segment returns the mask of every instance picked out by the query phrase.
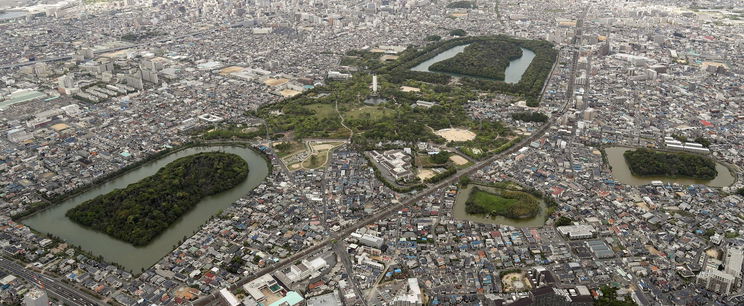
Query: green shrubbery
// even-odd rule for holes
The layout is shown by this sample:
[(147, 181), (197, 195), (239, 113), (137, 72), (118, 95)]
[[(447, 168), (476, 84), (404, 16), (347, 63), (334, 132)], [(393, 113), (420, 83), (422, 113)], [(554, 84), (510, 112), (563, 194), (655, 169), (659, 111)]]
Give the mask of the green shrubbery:
[(540, 212), (539, 200), (530, 194), (518, 191), (505, 190), (501, 190), (498, 194), (485, 191), (477, 187), (473, 187), (466, 204), (466, 212), (469, 214), (479, 214), (503, 216), (509, 218), (527, 218), (536, 216)]
[(441, 40), (441, 36), (437, 35), (430, 35), (425, 38), (426, 41), (439, 41)]
[(545, 122), (550, 118), (546, 115), (539, 112), (519, 112), (511, 114), (512, 119), (527, 122)]
[(461, 29), (457, 29), (450, 31), (449, 35), (450, 34), (452, 36), (457, 36), (461, 37), (462, 36), (466, 36), (467, 34), (467, 32), (465, 30)]
[(660, 152), (642, 148), (635, 150), (630, 150), (623, 153), (624, 157), (627, 162), (632, 174), (639, 176), (660, 176), (683, 177), (688, 177), (696, 179), (710, 180), (715, 178), (718, 174), (715, 163), (712, 159), (699, 155), (687, 153), (678, 153)]
[(457, 1), (449, 3), (446, 7), (449, 8), (461, 8), (472, 9), (477, 7), (477, 5), (472, 1)]
[(464, 48), (464, 51), (451, 58), (435, 63), (428, 68), (432, 71), (443, 72), (494, 79), (495, 80), (503, 81), (505, 77), (505, 71), (511, 61), (522, 57), (522, 50), (515, 44), (508, 42), (487, 40), (483, 41), (474, 42)]
[(434, 164), (444, 164), (448, 162), (449, 161), (449, 157), (453, 155), (453, 153), (446, 151), (440, 151), (439, 153), (431, 155), (429, 155), (429, 161)]

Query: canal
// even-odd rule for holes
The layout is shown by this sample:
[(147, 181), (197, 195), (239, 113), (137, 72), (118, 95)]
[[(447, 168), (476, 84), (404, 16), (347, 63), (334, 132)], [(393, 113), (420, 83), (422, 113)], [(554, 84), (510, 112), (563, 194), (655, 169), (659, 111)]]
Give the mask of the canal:
[[(252, 190), (262, 182), (269, 173), (269, 167), (264, 158), (250, 148), (237, 146), (219, 145), (215, 146), (188, 148), (143, 165), (136, 169), (76, 196), (22, 221), (26, 225), (39, 232), (52, 234), (97, 256), (102, 256), (106, 261), (118, 263), (126, 269), (136, 273), (148, 268), (174, 249), (183, 238), (189, 237), (198, 230), (210, 217), (227, 208), (238, 199)], [(86, 228), (75, 223), (64, 215), (68, 210), (88, 200), (116, 189), (120, 189), (154, 174), (162, 167), (179, 158), (202, 152), (213, 152), (216, 151), (237, 154), (249, 164), (249, 177), (237, 186), (221, 193), (203, 198), (200, 203), (149, 244), (143, 247), (136, 247), (128, 243), (111, 237), (103, 233)]]

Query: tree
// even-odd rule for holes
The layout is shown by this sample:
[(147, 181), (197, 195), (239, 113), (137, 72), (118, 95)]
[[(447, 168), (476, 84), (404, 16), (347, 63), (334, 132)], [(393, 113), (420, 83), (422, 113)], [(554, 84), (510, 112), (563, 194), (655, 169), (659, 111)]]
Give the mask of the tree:
[(425, 38), (426, 41), (437, 41), (441, 40), (441, 36), (437, 35), (430, 35)]
[(457, 29), (450, 31), (449, 35), (450, 34), (452, 36), (457, 36), (459, 37), (468, 35), (467, 34), (467, 32), (465, 30), (461, 29)]
[(246, 179), (248, 175), (248, 163), (237, 155), (219, 152), (206, 152), (179, 158), (159, 170), (155, 174), (130, 185), (123, 189), (117, 189), (87, 201), (70, 210), (65, 214), (73, 221), (82, 225), (105, 233), (115, 238), (131, 243), (136, 246), (142, 246), (147, 244), (200, 202), (203, 197), (215, 194), (234, 187)]
[(636, 150), (630, 150), (623, 153), (624, 157), (628, 164), (631, 171), (634, 175), (645, 176), (657, 176), (657, 175), (677, 177), (689, 177), (698, 179), (709, 180), (713, 179), (718, 175), (715, 162), (711, 159), (707, 157), (699, 155), (687, 153), (674, 153), (660, 152), (641, 148)]
[(497, 80), (503, 80), (505, 76), (505, 71), (511, 60), (517, 59), (522, 56), (522, 51), (516, 44), (506, 41), (497, 41), (485, 40), (471, 43), (460, 53), (453, 57), (433, 64), (429, 69), (433, 71), (447, 72), (452, 73), (489, 78)]
[(548, 116), (539, 112), (516, 112), (518, 113), (514, 113), (510, 116), (515, 120), (517, 120), (527, 122), (545, 122), (548, 120)]
[(617, 300), (617, 288), (613, 288), (609, 286), (605, 285), (600, 287), (600, 291), (604, 294), (598, 299), (594, 305), (603, 306), (632, 306), (637, 305), (628, 295), (622, 300)]
[(288, 142), (281, 142), (283, 143), (276, 144), (275, 143), (274, 148), (279, 151), (285, 151), (291, 148), (291, 144)]
[(561, 216), (555, 223), (555, 225), (556, 227), (561, 226), (573, 225), (573, 220), (567, 217), (563, 216)]
[(701, 136), (699, 136), (694, 139), (694, 142), (699, 143), (705, 147), (708, 148), (711, 144), (710, 140), (707, 139)]
[(453, 155), (451, 152), (443, 151), (438, 152), (440, 153), (434, 154), (429, 156), (430, 161), (435, 164), (444, 164), (448, 162), (449, 161), (449, 157)]
[(681, 142), (687, 142), (688, 140), (688, 138), (686, 136), (677, 134), (672, 134), (671, 137)]
[(450, 8), (463, 8), (468, 9), (475, 8), (477, 7), (474, 1), (456, 1), (454, 2), (450, 3), (445, 7)]

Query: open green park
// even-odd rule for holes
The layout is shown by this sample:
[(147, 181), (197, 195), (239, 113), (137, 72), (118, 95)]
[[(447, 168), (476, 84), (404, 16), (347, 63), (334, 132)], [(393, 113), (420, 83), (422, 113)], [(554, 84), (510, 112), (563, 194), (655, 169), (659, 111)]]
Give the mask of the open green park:
[[(254, 114), (266, 120), (270, 132), (276, 138), (286, 137), (282, 141), (325, 138), (341, 139), (351, 137), (353, 144), (364, 150), (404, 143), (430, 142), (456, 148), (473, 158), (483, 158), (507, 149), (521, 139), (509, 127), (500, 121), (475, 120), (469, 116), (464, 107), (468, 102), (499, 93), (505, 93), (521, 97), (530, 103), (539, 100), (539, 94), (553, 64), (557, 53), (547, 41), (521, 40), (499, 35), (493, 36), (463, 37), (445, 41), (436, 41), (420, 47), (410, 47), (392, 61), (380, 61), (381, 54), (365, 50), (349, 51), (341, 63), (357, 68), (352, 78), (345, 80), (328, 80), (326, 85), (316, 87), (292, 98), (259, 108)], [(455, 77), (443, 73), (415, 71), (409, 69), (448, 49), (470, 43), (467, 51), (438, 66), (443, 71), (455, 71), (466, 74), (488, 54), (491, 58), (482, 64), (491, 67), (489, 76), (495, 79), (484, 79), (480, 75)], [(499, 71), (521, 50), (517, 47), (528, 48), (537, 54), (518, 83), (510, 84), (499, 81)], [(452, 128), (462, 129), (476, 134), (471, 139), (447, 139), (437, 134), (437, 131)], [(375, 96), (380, 99), (370, 104), (367, 98), (373, 95), (371, 86), (373, 74), (377, 76), (379, 88)], [(417, 101), (433, 102), (433, 106), (425, 107), (417, 105)], [(497, 50), (512, 50), (506, 53)]]
[(470, 214), (496, 216), (501, 216), (513, 219), (528, 218), (535, 217), (540, 211), (539, 199), (533, 195), (525, 192), (502, 189), (492, 189), (492, 191), (486, 191), (476, 186), (472, 189), (466, 202), (466, 212)]

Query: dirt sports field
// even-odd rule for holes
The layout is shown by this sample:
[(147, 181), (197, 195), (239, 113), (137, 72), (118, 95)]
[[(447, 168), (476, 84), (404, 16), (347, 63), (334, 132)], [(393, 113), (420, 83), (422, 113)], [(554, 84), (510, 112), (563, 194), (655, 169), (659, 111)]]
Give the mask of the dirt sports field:
[(427, 169), (422, 169), (418, 171), (417, 177), (422, 180), (426, 180), (427, 179), (435, 176), (435, 172), (431, 170)]
[(464, 165), (468, 163), (468, 160), (459, 155), (453, 155), (448, 158), (457, 165)]
[(468, 141), (474, 139), (476, 136), (476, 134), (466, 129), (452, 128), (438, 130), (434, 133), (444, 138), (448, 141)]

